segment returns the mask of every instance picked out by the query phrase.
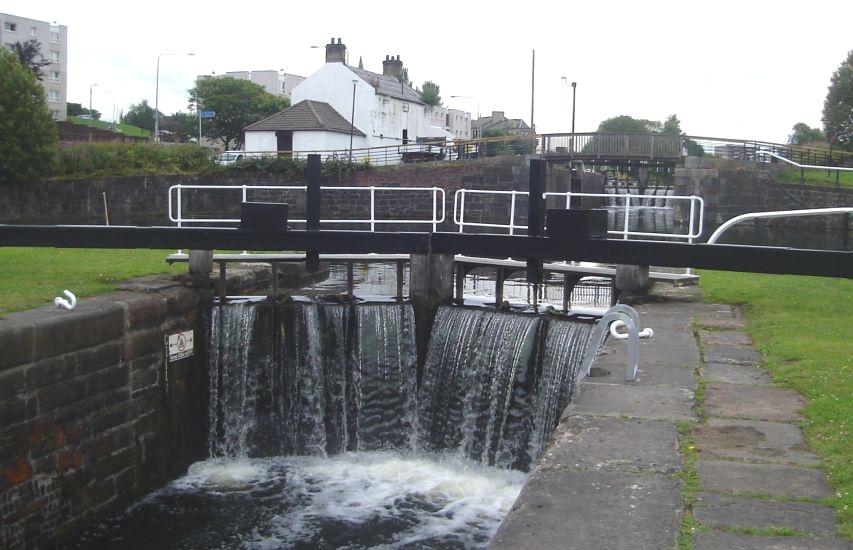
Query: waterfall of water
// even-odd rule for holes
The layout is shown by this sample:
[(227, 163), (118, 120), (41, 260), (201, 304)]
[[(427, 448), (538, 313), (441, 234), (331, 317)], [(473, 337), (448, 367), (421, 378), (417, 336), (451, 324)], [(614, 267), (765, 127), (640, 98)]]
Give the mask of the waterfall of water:
[(414, 433), (416, 406), (416, 357), (414, 341), (414, 317), (411, 306), (391, 305), (350, 305), (307, 303), (276, 304), (244, 302), (214, 309), (211, 325), (210, 414), (210, 451), (212, 456), (242, 457), (253, 456), (334, 454), (348, 450), (372, 450), (408, 446)]

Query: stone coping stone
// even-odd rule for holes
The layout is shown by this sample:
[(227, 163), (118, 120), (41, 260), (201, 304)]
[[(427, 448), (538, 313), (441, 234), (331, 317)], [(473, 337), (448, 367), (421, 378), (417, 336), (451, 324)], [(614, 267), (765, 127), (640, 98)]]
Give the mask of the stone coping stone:
[(753, 462), (766, 462), (782, 464), (811, 466), (820, 464), (820, 458), (808, 449), (801, 430), (793, 424), (775, 422), (732, 419), (711, 418), (703, 425), (694, 427), (692, 433), (694, 442), (703, 459), (726, 459)]
[(733, 527), (757, 529), (788, 528), (802, 533), (831, 536), (838, 535), (834, 509), (818, 504), (802, 502), (778, 502), (746, 497), (737, 497), (703, 493), (698, 495), (693, 505), (694, 518), (701, 524), (712, 527)]
[(701, 374), (704, 379), (713, 382), (719, 382), (733, 384), (760, 385), (771, 385), (770, 374), (767, 370), (757, 366), (757, 363), (749, 364), (733, 364), (725, 362), (706, 362), (701, 369)]
[(700, 330), (699, 333), (700, 340), (706, 345), (735, 346), (740, 346), (747, 347), (753, 345), (752, 340), (746, 332), (740, 331), (732, 331), (726, 330), (716, 331)]
[(704, 341), (704, 358), (706, 363), (726, 363), (738, 365), (744, 365), (755, 366), (760, 365), (765, 358), (751, 346), (738, 346), (710, 344)]
[(695, 366), (681, 366), (670, 364), (656, 364), (641, 347), (639, 362), (635, 380), (631, 381), (626, 380), (627, 362), (627, 355), (622, 352), (612, 354), (600, 355), (592, 365), (598, 369), (592, 373), (596, 383), (606, 383), (626, 385), (661, 386), (670, 386), (695, 391), (699, 385), (695, 373)]
[(710, 328), (732, 330), (744, 329), (747, 325), (745, 318), (740, 310), (726, 305), (712, 305), (713, 309), (699, 312), (696, 316), (696, 323), (699, 327), (707, 329)]
[(562, 550), (599, 548), (618, 549), (641, 548), (674, 548), (681, 519), (680, 481), (664, 475), (590, 470), (586, 471), (536, 470), (531, 474), (515, 504), (499, 528), (489, 545), (491, 549), (507, 549), (534, 548), (539, 550), (556, 549)]
[(674, 421), (687, 420), (695, 420), (694, 401), (694, 392), (686, 389), (669, 387), (594, 383), (587, 378), (579, 387), (563, 415), (586, 414)]
[(681, 470), (682, 464), (677, 441), (677, 427), (671, 422), (630, 418), (577, 415), (566, 418), (558, 425), (547, 450), (540, 459), (537, 468), (541, 470), (568, 468), (603, 470), (641, 471), (668, 474)]
[(727, 532), (713, 531), (709, 532), (696, 532), (693, 537), (693, 550), (719, 550), (723, 549), (730, 550), (853, 550), (853, 543), (841, 539), (822, 537), (765, 537), (754, 535), (739, 534)]
[(708, 416), (715, 416), (761, 420), (796, 421), (800, 419), (800, 412), (806, 403), (805, 398), (793, 390), (773, 387), (719, 383), (712, 383), (707, 385), (703, 405), (705, 412)]
[(695, 465), (701, 487), (707, 491), (720, 492), (747, 492), (785, 498), (831, 498), (834, 494), (823, 472), (816, 469), (784, 465), (766, 464), (753, 464), (728, 461), (698, 460)]

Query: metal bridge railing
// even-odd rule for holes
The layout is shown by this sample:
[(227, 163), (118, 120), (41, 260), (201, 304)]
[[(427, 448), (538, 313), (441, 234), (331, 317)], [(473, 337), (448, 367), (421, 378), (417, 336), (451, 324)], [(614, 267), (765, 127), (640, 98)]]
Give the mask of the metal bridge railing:
[[(320, 223), (325, 225), (354, 224), (369, 225), (369, 230), (375, 232), (377, 225), (404, 224), (413, 224), (430, 225), (435, 233), (439, 224), (445, 220), (445, 191), (440, 187), (367, 187), (323, 186), (320, 194), (338, 192), (367, 193), (366, 204), (370, 214), (365, 217), (335, 218), (320, 219)], [(238, 191), (240, 202), (249, 202), (252, 194), (258, 192), (298, 193), (302, 195), (301, 200), (305, 201), (306, 186), (242, 185), (188, 185), (178, 184), (170, 187), (168, 194), (168, 210), (169, 220), (178, 226), (211, 224), (220, 225), (240, 224), (240, 218), (221, 216), (194, 216), (185, 212), (187, 199), (183, 194), (188, 191)], [(391, 192), (407, 194), (428, 193), (426, 201), (431, 200), (431, 216), (421, 218), (414, 216), (405, 219), (391, 218), (383, 218), (377, 203), (377, 195)], [(288, 218), (289, 223), (306, 223), (305, 218)]]
[[(590, 193), (567, 192), (563, 193), (548, 192), (543, 194), (543, 198), (553, 197), (565, 199), (565, 209), (571, 208), (573, 198), (581, 199), (586, 197), (607, 199), (611, 201), (624, 201), (623, 206), (611, 206), (606, 208), (622, 213), (625, 218), (621, 228), (608, 229), (608, 234), (626, 240), (631, 238), (678, 239), (692, 242), (702, 235), (704, 220), (704, 200), (698, 196), (673, 196), (660, 197), (636, 194)], [(478, 227), (507, 230), (510, 236), (516, 234), (516, 230), (527, 230), (527, 225), (516, 220), (519, 212), (518, 198), (522, 196), (526, 200), (529, 192), (519, 191), (500, 191), (459, 189), (454, 196), (454, 222), (458, 227), (459, 233), (464, 233), (466, 227)], [(631, 213), (642, 210), (670, 210), (674, 208), (674, 203), (688, 201), (689, 217), (686, 232), (668, 232), (638, 231), (630, 229)], [(470, 200), (466, 205), (466, 196), (508, 196), (510, 200), (508, 215), (508, 223), (479, 221), (466, 221), (466, 208), (470, 207)], [(654, 205), (650, 206), (642, 204), (656, 198), (664, 198), (668, 204), (664, 206)], [(486, 206), (479, 204), (476, 208), (484, 210), (488, 209), (493, 215), (496, 209), (494, 205)]]
[[(756, 212), (743, 214), (730, 219), (718, 227), (708, 239), (707, 244), (715, 244), (724, 233), (733, 226), (743, 221), (750, 220), (775, 218), (834, 215), (838, 214), (848, 216), (853, 212), (853, 207), (838, 207), (834, 208), (802, 209), (798, 210), (778, 211)], [(844, 231), (847, 232), (847, 225), (845, 222)]]

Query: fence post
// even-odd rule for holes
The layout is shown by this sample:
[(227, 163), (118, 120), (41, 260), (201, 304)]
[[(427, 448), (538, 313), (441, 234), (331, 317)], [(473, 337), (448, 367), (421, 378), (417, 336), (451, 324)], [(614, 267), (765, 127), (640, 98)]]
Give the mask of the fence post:
[[(320, 213), (321, 201), (320, 197), (321, 173), (321, 157), (317, 154), (309, 154), (306, 173), (306, 229), (309, 231), (318, 231), (320, 228)], [(313, 273), (319, 271), (319, 252), (315, 250), (306, 250), (306, 270)]]
[[(528, 236), (537, 237), (543, 235), (544, 223), (544, 202), (543, 195), (545, 191), (546, 179), (546, 161), (539, 159), (532, 159), (530, 163), (528, 209)], [(528, 282), (538, 284), (542, 282), (542, 260), (528, 257), (526, 277)]]

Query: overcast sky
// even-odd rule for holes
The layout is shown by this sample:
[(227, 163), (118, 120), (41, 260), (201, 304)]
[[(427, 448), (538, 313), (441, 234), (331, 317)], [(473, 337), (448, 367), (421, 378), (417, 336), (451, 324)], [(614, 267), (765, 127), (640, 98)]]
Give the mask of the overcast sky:
[[(532, 106), (536, 130), (543, 133), (569, 132), (571, 127), (571, 89), (561, 78), (577, 82), (576, 131), (594, 131), (602, 119), (623, 115), (660, 121), (675, 113), (689, 135), (785, 142), (795, 122), (821, 127), (821, 113), (831, 76), (853, 47), (853, 2), (832, 0), (791, 1), (620, 1), (500, 3), (494, 1), (426, 2), (325, 1), (321, 2), (190, 2), (151, 0), (137, 3), (115, 2), (4, 0), (0, 10), (6, 13), (68, 26), (68, 100), (88, 106), (90, 83), (93, 87), (93, 106), (108, 118), (145, 98), (153, 107), (158, 54), (191, 52), (196, 55), (160, 57), (159, 105), (164, 114), (187, 109), (187, 90), (193, 86), (196, 75), (242, 70), (279, 70), (308, 77), (324, 63), (324, 46), (333, 37), (342, 38), (353, 66), (362, 58), (365, 69), (380, 73), (385, 55), (399, 55), (417, 87), (429, 79), (439, 85), (444, 105), (486, 115), (498, 110), (530, 123)], [(532, 98), (533, 51), (535, 55), (535, 92)]]

